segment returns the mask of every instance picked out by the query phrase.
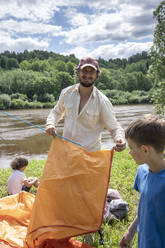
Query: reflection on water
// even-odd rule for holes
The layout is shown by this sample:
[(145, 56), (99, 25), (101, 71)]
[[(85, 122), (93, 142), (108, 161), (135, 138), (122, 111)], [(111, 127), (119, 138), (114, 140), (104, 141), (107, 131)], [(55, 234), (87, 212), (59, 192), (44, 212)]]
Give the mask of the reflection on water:
[[(14, 155), (19, 154), (25, 155), (29, 159), (35, 158), (38, 159), (46, 159), (47, 155), (50, 145), (51, 141), (51, 137), (47, 135), (40, 129), (34, 127), (5, 115), (0, 112), (0, 168), (5, 168), (9, 167), (9, 163)], [(116, 113), (116, 117), (123, 127), (125, 129), (130, 121), (144, 114), (149, 113), (153, 113), (154, 109), (152, 105), (123, 105), (119, 106), (113, 106)], [(35, 110), (21, 110), (9, 111), (7, 112), (18, 117), (24, 120), (44, 128), (46, 119), (50, 110), (51, 109), (39, 109)], [(102, 135), (102, 149), (108, 149), (113, 146), (113, 142), (108, 132), (104, 131)], [(58, 126), (58, 132), (61, 136), (63, 126), (62, 121)]]

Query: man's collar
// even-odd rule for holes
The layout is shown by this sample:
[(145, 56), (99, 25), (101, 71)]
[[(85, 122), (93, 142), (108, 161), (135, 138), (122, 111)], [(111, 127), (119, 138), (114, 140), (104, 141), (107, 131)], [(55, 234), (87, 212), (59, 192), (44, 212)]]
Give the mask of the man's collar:
[(76, 84), (74, 90), (75, 92), (79, 92), (79, 84), (80, 83)]
[[(91, 93), (94, 98), (96, 95), (96, 87), (94, 85), (93, 88), (92, 93)], [(80, 86), (79, 82), (77, 85), (76, 83), (74, 90), (75, 92), (79, 92), (79, 84)]]

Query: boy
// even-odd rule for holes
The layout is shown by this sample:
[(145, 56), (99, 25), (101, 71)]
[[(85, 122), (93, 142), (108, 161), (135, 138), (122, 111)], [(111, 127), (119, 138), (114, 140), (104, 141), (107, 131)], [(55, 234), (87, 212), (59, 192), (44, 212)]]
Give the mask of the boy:
[(132, 122), (128, 127), (125, 133), (126, 138), (130, 149), (130, 153), (136, 163), (140, 165), (138, 168), (136, 177), (134, 185), (135, 190), (136, 190), (140, 193), (140, 197), (138, 209), (138, 215), (128, 229), (122, 238), (120, 242), (120, 248), (129, 247), (132, 240), (138, 227), (138, 248), (165, 248), (165, 161), (163, 158), (163, 154), (165, 147), (165, 120), (161, 119), (157, 116), (153, 115), (146, 115), (139, 119)]
[(22, 156), (16, 156), (12, 161), (10, 165), (13, 170), (13, 171), (8, 180), (8, 193), (9, 195), (16, 194), (23, 190), (29, 192), (32, 185), (33, 185), (38, 188), (39, 182), (38, 178), (34, 177), (36, 178), (29, 177), (28, 180), (23, 172), (28, 164), (28, 160)]

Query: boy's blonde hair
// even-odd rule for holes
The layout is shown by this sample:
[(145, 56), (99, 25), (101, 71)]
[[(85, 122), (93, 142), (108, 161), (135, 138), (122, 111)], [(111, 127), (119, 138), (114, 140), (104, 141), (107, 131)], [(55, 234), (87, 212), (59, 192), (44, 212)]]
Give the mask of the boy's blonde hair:
[(18, 170), (22, 168), (23, 167), (28, 165), (28, 161), (25, 157), (21, 156), (17, 156), (12, 160), (10, 165), (13, 170)]
[(160, 118), (158, 115), (147, 114), (140, 118), (131, 122), (125, 132), (125, 135), (126, 139), (129, 138), (139, 145), (149, 145), (153, 147), (157, 152), (163, 153), (163, 152), (165, 148), (165, 120), (161, 119)]

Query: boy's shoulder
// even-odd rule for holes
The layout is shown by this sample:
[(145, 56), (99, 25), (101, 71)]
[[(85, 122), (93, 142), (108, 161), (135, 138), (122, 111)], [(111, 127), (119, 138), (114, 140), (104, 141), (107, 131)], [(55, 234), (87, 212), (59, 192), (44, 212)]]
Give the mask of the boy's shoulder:
[(158, 172), (152, 172), (149, 168), (149, 166), (145, 163), (146, 164), (139, 165), (138, 169), (137, 170), (137, 174), (140, 175), (149, 174), (154, 177), (161, 177), (165, 178), (165, 169), (162, 170)]
[(149, 174), (149, 168), (147, 164), (145, 163), (146, 164), (142, 164), (138, 166), (136, 176), (136, 180), (138, 178), (142, 179), (143, 178)]
[(142, 172), (147, 171), (148, 173), (149, 169), (149, 166), (145, 163), (140, 165), (139, 165), (137, 169), (138, 172)]
[(12, 173), (16, 175), (25, 175), (24, 172), (23, 172), (19, 170), (13, 170), (13, 172)]

